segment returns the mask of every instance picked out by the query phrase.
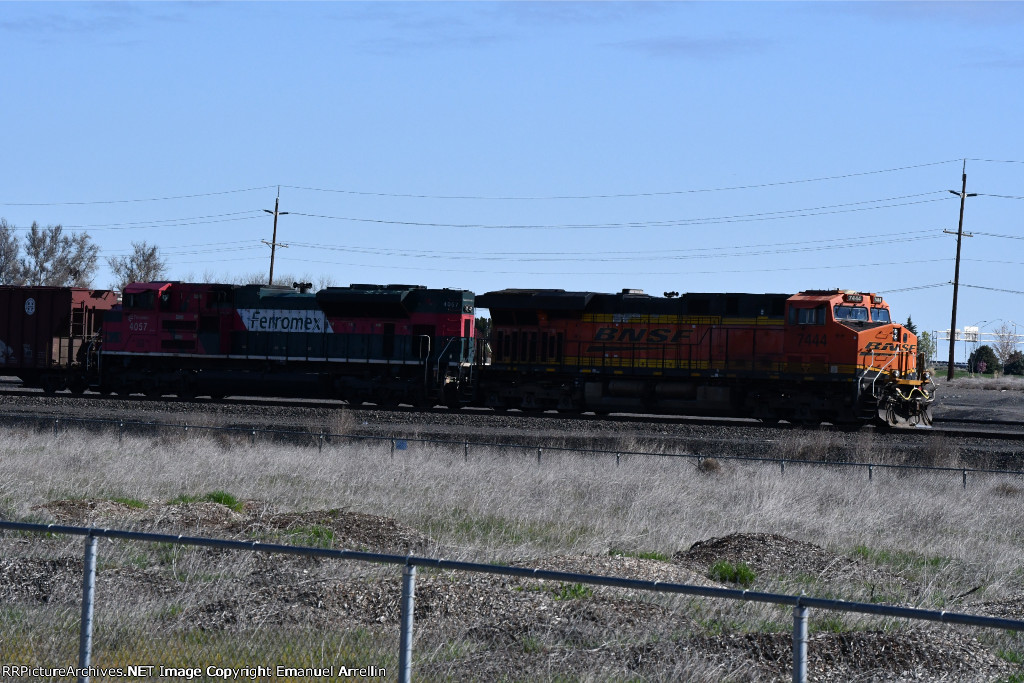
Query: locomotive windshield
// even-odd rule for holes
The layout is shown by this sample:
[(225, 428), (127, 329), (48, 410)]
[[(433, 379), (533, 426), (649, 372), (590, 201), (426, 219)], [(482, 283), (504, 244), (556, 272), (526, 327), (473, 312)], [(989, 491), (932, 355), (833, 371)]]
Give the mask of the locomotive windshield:
[(834, 315), (836, 320), (868, 321), (868, 312), (866, 308), (862, 306), (842, 305), (836, 305), (834, 308)]
[(826, 321), (826, 307), (824, 304), (811, 308), (803, 308), (791, 307), (789, 314), (789, 324), (810, 325), (824, 325)]
[(872, 308), (872, 317), (875, 322), (891, 323), (889, 310), (884, 308)]

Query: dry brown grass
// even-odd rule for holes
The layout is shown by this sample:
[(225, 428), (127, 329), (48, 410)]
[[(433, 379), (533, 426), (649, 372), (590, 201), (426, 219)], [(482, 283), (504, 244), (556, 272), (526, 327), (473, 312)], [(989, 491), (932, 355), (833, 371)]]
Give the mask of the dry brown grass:
[[(699, 468), (690, 460), (644, 456), (615, 456), (545, 451), (539, 467), (534, 453), (471, 448), (468, 461), (461, 450), (410, 442), (408, 450), (391, 451), (389, 441), (326, 444), (323, 449), (242, 440), (225, 446), (206, 434), (191, 431), (174, 439), (125, 437), (121, 444), (107, 436), (70, 432), (57, 436), (10, 431), (1, 439), (0, 506), (15, 517), (31, 517), (33, 507), (56, 499), (123, 497), (160, 502), (222, 489), (240, 499), (269, 501), (282, 510), (347, 509), (388, 515), (427, 533), (440, 544), (462, 548), (466, 557), (518, 557), (552, 553), (601, 553), (613, 539), (636, 538), (645, 549), (669, 555), (699, 540), (739, 531), (779, 533), (842, 550), (859, 545), (900, 548), (983, 565), (998, 575), (1024, 563), (1024, 554), (1013, 532), (1024, 509), (1007, 488), (994, 506), (992, 487), (972, 486), (963, 491), (959, 478), (938, 474), (900, 475), (877, 467), (870, 482), (865, 471), (823, 469), (793, 462), (782, 476), (778, 467), (705, 459)], [(937, 440), (931, 460), (944, 464), (955, 462), (956, 452)], [(827, 449), (829, 436), (812, 433), (800, 437)]]

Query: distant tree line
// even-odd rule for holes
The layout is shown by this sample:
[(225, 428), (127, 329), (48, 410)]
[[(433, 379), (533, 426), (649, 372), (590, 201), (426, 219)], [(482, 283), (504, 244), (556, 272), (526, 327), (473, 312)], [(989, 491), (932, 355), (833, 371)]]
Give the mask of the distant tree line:
[(90, 286), (97, 267), (99, 248), (92, 241), (88, 233), (66, 234), (60, 225), (42, 228), (34, 222), (25, 236), (24, 245), (19, 241), (13, 227), (4, 219), (0, 219), (0, 284), (40, 286)]
[[(91, 287), (98, 267), (99, 249), (87, 232), (68, 234), (60, 224), (41, 227), (34, 221), (22, 240), (18, 240), (16, 228), (0, 217), (0, 285), (56, 286), (61, 287)], [(111, 257), (106, 260), (115, 278), (109, 288), (120, 290), (130, 282), (156, 280), (166, 277), (166, 266), (156, 246), (132, 242), (133, 252), (127, 256)]]

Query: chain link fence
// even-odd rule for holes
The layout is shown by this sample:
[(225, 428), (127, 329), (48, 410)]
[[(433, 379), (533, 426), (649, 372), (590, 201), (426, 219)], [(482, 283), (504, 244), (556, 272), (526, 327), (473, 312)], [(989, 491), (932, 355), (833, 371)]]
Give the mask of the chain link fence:
[[(899, 680), (1009, 680), (1013, 667), (950, 632), (952, 624), (1015, 632), (1024, 631), (1024, 621), (831, 599), (421, 557), (112, 530), (0, 521), (4, 552), (0, 567), (0, 675), (4, 680), (109, 680), (158, 677), (176, 680), (412, 680), (412, 673), (425, 680), (784, 680), (870, 680), (879, 673)], [(906, 618), (942, 624), (942, 629), (902, 631), (895, 623)], [(758, 624), (752, 630), (715, 628), (740, 618)]]

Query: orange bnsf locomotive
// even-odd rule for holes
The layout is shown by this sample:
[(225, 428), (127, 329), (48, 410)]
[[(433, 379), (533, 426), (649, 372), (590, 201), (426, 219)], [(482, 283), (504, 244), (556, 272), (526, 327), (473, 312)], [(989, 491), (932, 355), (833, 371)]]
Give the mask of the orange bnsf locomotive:
[(782, 294), (689, 293), (681, 296), (651, 297), (636, 289), (613, 294), (556, 290), (502, 290), (476, 297), (478, 306), (489, 309), (492, 317), (492, 361), (479, 378), (478, 399), (483, 405), (508, 408), (722, 415), (815, 424), (855, 425), (873, 422), (896, 426), (930, 423), (934, 388), (917, 353), (917, 336), (891, 320), (889, 307), (880, 296), (839, 290), (807, 291), (793, 296)]

